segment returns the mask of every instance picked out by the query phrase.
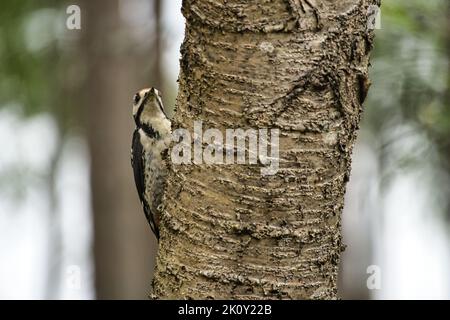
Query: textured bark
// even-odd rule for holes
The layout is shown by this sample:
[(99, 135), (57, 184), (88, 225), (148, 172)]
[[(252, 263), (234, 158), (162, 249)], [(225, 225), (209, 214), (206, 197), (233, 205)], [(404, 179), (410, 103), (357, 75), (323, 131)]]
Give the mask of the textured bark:
[(342, 250), (340, 224), (345, 188), (350, 172), (350, 158), (369, 82), (367, 72), (373, 34), (366, 29), (368, 6), (376, 4), (376, 0), (296, 0), (256, 1), (184, 0), (182, 10), (186, 20), (186, 34), (182, 49), (180, 85), (173, 128), (184, 127), (193, 132), (193, 120), (202, 120), (204, 128), (278, 128), (280, 132), (280, 170), (276, 175), (262, 177), (258, 165), (178, 165), (171, 168), (162, 216), (161, 235), (153, 292), (155, 298), (307, 299), (336, 298), (338, 261)]

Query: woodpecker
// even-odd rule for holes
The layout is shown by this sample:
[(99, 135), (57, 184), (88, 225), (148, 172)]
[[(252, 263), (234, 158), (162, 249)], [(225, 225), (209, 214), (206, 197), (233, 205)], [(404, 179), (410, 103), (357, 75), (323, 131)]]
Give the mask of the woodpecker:
[(137, 190), (145, 215), (156, 238), (159, 239), (159, 218), (163, 193), (165, 189), (167, 172), (168, 150), (171, 134), (171, 122), (165, 112), (160, 93), (154, 87), (141, 90), (133, 96), (133, 117), (136, 125), (133, 135), (131, 153), (131, 164), (133, 169), (135, 182)]

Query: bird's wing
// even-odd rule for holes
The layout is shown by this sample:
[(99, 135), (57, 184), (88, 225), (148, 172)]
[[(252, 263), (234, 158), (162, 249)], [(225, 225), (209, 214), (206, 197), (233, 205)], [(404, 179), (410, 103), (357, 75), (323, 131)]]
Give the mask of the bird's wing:
[(132, 143), (132, 147), (131, 164), (133, 169), (135, 182), (138, 194), (146, 217), (154, 234), (159, 238), (159, 233), (156, 227), (154, 219), (149, 206), (145, 198), (145, 179), (144, 156), (143, 148), (138, 130), (135, 130), (133, 136)]

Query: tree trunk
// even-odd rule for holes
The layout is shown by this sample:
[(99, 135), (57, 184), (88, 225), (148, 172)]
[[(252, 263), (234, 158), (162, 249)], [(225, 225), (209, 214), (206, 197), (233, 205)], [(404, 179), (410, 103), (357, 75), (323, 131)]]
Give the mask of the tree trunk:
[(367, 28), (368, 9), (376, 0), (356, 0), (334, 1), (326, 0), (224, 1), (184, 0), (182, 10), (186, 20), (186, 32), (182, 50), (180, 85), (173, 128), (185, 128), (193, 132), (194, 120), (202, 120), (204, 129), (253, 128), (279, 128), (280, 167), (276, 175), (262, 176), (259, 165), (205, 165), (172, 165), (168, 180), (161, 225), (161, 236), (153, 292), (155, 298), (274, 299), (330, 299), (337, 297), (337, 274), (339, 257), (342, 250), (340, 224), (345, 188), (350, 172), (350, 159), (368, 86), (367, 72), (373, 35)]

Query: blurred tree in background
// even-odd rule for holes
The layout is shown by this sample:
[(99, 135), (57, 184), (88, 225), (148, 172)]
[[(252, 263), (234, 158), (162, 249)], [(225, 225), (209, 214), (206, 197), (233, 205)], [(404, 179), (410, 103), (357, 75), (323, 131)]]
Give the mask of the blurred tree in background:
[[(131, 120), (130, 98), (140, 87), (155, 83), (161, 83), (159, 65), (150, 62), (159, 60), (159, 37), (154, 33), (161, 28), (156, 25), (161, 19), (155, 19), (154, 8), (159, 8), (159, 0), (153, 0), (154, 7), (144, 5), (139, 9), (141, 17), (136, 16), (136, 11), (127, 13), (129, 2), (115, 0), (106, 2), (85, 0), (82, 4), (85, 20), (81, 53), (86, 74), (82, 90), (84, 97), (83, 104), (87, 126), (87, 137), (91, 159), (91, 186), (94, 217), (94, 255), (97, 297), (102, 299), (107, 298), (145, 298), (148, 293), (151, 276), (152, 271), (150, 244), (155, 248), (155, 243), (149, 243), (153, 238), (146, 223), (142, 219), (142, 210), (136, 198), (135, 186), (130, 174), (130, 138), (134, 125)], [(142, 32), (146, 28), (150, 29), (148, 33)]]
[[(4, 1), (1, 5), (0, 52), (1, 76), (0, 87), (0, 103), (2, 108), (13, 108), (25, 119), (40, 114), (49, 114), (56, 124), (57, 145), (51, 156), (51, 166), (48, 172), (31, 172), (20, 163), (1, 171), (0, 188), (14, 188), (19, 203), (25, 185), (30, 184), (31, 174), (43, 175), (52, 201), (58, 202), (56, 173), (66, 140), (73, 135), (81, 136), (88, 144), (91, 179), (91, 193), (94, 227), (93, 232), (96, 293), (98, 298), (145, 298), (148, 292), (154, 258), (155, 242), (149, 231), (136, 194), (131, 174), (130, 161), (130, 147), (133, 124), (131, 117), (131, 100), (134, 93), (142, 87), (152, 85), (161, 87), (163, 81), (160, 69), (161, 59), (161, 1), (84, 1), (77, 4), (81, 7), (82, 30), (66, 30), (66, 24), (68, 2), (48, 1)], [(49, 216), (41, 218), (48, 220), (48, 254), (46, 292), (40, 298), (57, 298), (61, 296), (61, 285), (64, 281), (61, 214), (56, 203), (48, 211)], [(90, 227), (77, 225), (72, 228)]]
[(382, 191), (394, 177), (409, 171), (428, 166), (432, 169), (427, 178), (432, 186), (431, 194), (434, 199), (435, 211), (441, 213), (445, 218), (450, 218), (450, 103), (450, 18), (450, 2), (446, 0), (427, 1), (413, 0), (398, 0), (396, 1), (384, 1), (382, 5), (382, 29), (378, 30), (372, 62), (373, 66), (371, 77), (373, 85), (367, 102), (363, 130), (370, 138), (370, 143), (377, 146)]
[[(370, 163), (370, 157), (361, 157), (360, 163), (354, 163), (352, 173), (358, 172), (360, 166), (374, 168), (362, 177), (357, 173), (352, 176), (350, 189), (354, 184), (354, 191), (350, 190), (344, 221), (353, 220), (347, 235), (343, 241), (350, 245), (344, 255), (343, 270), (344, 279), (340, 282), (343, 298), (368, 298), (370, 294), (366, 286), (366, 267), (374, 262), (378, 263), (375, 252), (386, 249), (380, 238), (390, 220), (386, 215), (384, 205), (393, 205), (386, 200), (393, 180), (411, 173), (416, 173), (418, 184), (414, 189), (428, 188), (427, 211), (424, 216), (436, 213), (442, 218), (450, 216), (449, 200), (450, 196), (449, 174), (450, 170), (450, 69), (449, 65), (450, 51), (449, 23), (450, 11), (450, 2), (446, 0), (427, 1), (415, 0), (384, 0), (381, 9), (381, 29), (376, 31), (375, 45), (372, 57), (371, 79), (372, 84), (365, 107), (359, 140), (360, 147), (355, 150), (354, 158), (359, 158), (357, 153), (368, 149), (375, 157), (375, 161)], [(413, 203), (418, 194), (410, 194), (410, 202)], [(419, 239), (425, 238), (424, 234), (419, 233), (415, 236)], [(399, 229), (397, 238), (401, 239), (402, 235)], [(394, 213), (402, 216), (403, 211)], [(418, 277), (428, 276), (424, 274)]]
[[(90, 225), (67, 224), (61, 208), (63, 190), (59, 172), (70, 159), (82, 153), (75, 147), (71, 153), (65, 151), (74, 139), (87, 145), (86, 161), (90, 168), (94, 253), (97, 293), (102, 298), (145, 298), (153, 266), (152, 256), (155, 244), (147, 226), (134, 189), (129, 162), (131, 131), (131, 96), (142, 86), (156, 85), (171, 102), (176, 95), (175, 80), (168, 81), (167, 68), (178, 64), (178, 60), (164, 64), (161, 54), (173, 37), (164, 33), (164, 22), (160, 19), (163, 1), (159, 0), (78, 1), (82, 11), (82, 31), (66, 29), (66, 8), (71, 3), (52, 0), (0, 2), (0, 259), (10, 259), (0, 261), (0, 279), (14, 278), (23, 279), (21, 264), (32, 264), (33, 277), (43, 279), (37, 298), (60, 298), (62, 294), (66, 273), (68, 241), (82, 241), (90, 231)], [(377, 178), (380, 196), (396, 176), (425, 167), (430, 167), (426, 178), (432, 186), (430, 212), (440, 212), (442, 217), (450, 217), (449, 201), (450, 143), (450, 2), (446, 0), (384, 0), (382, 6), (382, 29), (376, 31), (376, 42), (372, 56), (371, 80), (373, 84), (365, 105), (360, 144), (374, 149), (376, 153)], [(345, 279), (344, 283), (361, 284), (355, 292), (352, 286), (343, 285), (344, 297), (368, 297), (365, 281), (365, 268), (370, 261), (370, 257), (362, 262), (346, 260), (343, 266), (361, 263), (361, 279)], [(25, 250), (18, 241), (36, 228), (45, 225), (45, 252), (33, 248)], [(41, 207), (37, 200), (47, 202), (43, 216), (25, 217), (31, 222), (30, 229), (6, 223)], [(367, 243), (356, 238), (366, 245), (363, 250), (370, 252), (379, 240), (369, 233)], [(0, 298), (11, 297), (12, 288), (1, 282)], [(28, 260), (12, 259), (14, 251), (26, 255), (29, 251), (35, 253)], [(178, 1), (169, 13), (182, 20)], [(44, 270), (37, 269), (38, 259), (47, 259)], [(46, 134), (38, 134), (37, 125), (47, 128)], [(358, 201), (365, 201), (368, 195), (360, 192)], [(14, 274), (2, 275), (3, 270), (17, 270)], [(73, 240), (65, 239), (68, 232), (74, 232)], [(365, 186), (373, 181), (360, 181)], [(5, 247), (13, 251), (6, 254)]]
[(61, 156), (65, 137), (70, 127), (77, 123), (77, 113), (72, 100), (67, 99), (66, 92), (73, 83), (74, 78), (63, 75), (64, 67), (67, 63), (68, 55), (62, 53), (67, 47), (63, 42), (64, 25), (59, 27), (55, 22), (59, 19), (64, 19), (63, 11), (55, 7), (57, 1), (5, 1), (1, 3), (0, 17), (1, 21), (0, 36), (0, 61), (1, 66), (0, 99), (0, 107), (14, 108), (25, 118), (41, 113), (51, 114), (56, 126), (57, 136), (55, 148), (50, 156), (50, 167), (44, 172), (33, 172), (21, 161), (16, 162), (6, 170), (2, 170), (0, 178), (0, 187), (13, 189), (19, 202), (32, 176), (37, 176), (46, 181), (51, 204), (48, 217), (41, 217), (48, 220), (51, 225), (49, 229), (49, 256), (46, 292), (44, 296), (48, 298), (58, 297), (58, 285), (61, 274), (61, 219), (57, 209), (56, 183), (55, 178), (58, 162)]

